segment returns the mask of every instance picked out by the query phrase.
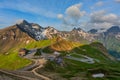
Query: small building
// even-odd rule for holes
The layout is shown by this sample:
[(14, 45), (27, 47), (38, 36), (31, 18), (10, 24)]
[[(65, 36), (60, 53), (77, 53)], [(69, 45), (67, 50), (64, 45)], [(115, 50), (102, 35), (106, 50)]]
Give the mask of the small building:
[(95, 73), (97, 74), (92, 74), (92, 77), (97, 78), (97, 77), (101, 78), (105, 76), (103, 73)]
[(53, 53), (56, 57), (60, 55), (61, 53), (55, 51), (54, 53)]
[(63, 61), (62, 57), (58, 57), (57, 59), (56, 57), (56, 62), (59, 64), (63, 62)]
[(18, 53), (20, 57), (21, 56), (25, 56), (27, 54), (28, 50), (24, 48), (21, 48)]

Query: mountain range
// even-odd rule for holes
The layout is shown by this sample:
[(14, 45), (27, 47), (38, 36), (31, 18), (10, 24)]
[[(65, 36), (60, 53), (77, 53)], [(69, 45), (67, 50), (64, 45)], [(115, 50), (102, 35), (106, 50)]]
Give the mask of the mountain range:
[[(13, 46), (16, 44), (14, 43), (20, 43), (21, 41), (25, 41), (23, 42), (27, 43), (31, 40), (37, 40), (35, 41), (50, 39), (57, 37), (61, 37), (65, 39), (67, 39), (73, 41), (84, 43), (90, 43), (95, 41), (99, 41), (99, 42), (103, 43), (103, 44), (107, 49), (111, 55), (119, 59), (120, 57), (120, 50), (119, 46), (120, 40), (120, 30), (119, 26), (113, 26), (105, 31), (103, 30), (105, 29), (101, 29), (105, 32), (100, 32), (99, 30), (95, 29), (91, 29), (90, 31), (86, 32), (80, 28), (74, 28), (70, 31), (60, 31), (54, 28), (49, 26), (45, 28), (35, 23), (30, 23), (25, 20), (21, 20), (19, 21), (14, 25), (0, 30), (0, 46), (1, 44), (0, 48), (1, 50), (0, 51), (4, 52), (8, 50)], [(5, 46), (8, 45), (7, 47)]]

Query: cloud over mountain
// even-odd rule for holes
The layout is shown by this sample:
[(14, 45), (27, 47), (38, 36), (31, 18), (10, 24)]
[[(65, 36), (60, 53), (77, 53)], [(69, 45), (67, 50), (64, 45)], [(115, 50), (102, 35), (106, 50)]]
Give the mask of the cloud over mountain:
[(82, 5), (83, 4), (77, 4), (73, 5), (67, 8), (65, 12), (66, 14), (69, 18), (74, 20), (77, 21), (85, 14), (85, 11), (81, 11), (80, 9)]
[(58, 14), (57, 18), (58, 16), (58, 19), (62, 20), (63, 24), (63, 25), (70, 26), (75, 26), (79, 24), (79, 22), (80, 18), (84, 16), (86, 12), (85, 11), (81, 11), (80, 9), (82, 6), (82, 4), (80, 3), (78, 4), (76, 4), (71, 6), (67, 8), (64, 15), (62, 14)]
[(107, 13), (107, 11), (103, 10), (99, 10), (101, 11), (96, 11), (91, 13), (90, 16), (90, 21), (86, 24), (92, 27), (100, 28), (104, 28), (102, 27), (107, 28), (108, 28), (114, 25), (120, 25), (120, 16), (117, 15), (112, 13)]

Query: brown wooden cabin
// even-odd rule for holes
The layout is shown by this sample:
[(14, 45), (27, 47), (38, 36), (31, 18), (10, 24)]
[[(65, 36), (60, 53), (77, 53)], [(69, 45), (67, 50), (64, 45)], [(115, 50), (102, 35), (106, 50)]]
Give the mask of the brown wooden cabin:
[(28, 50), (24, 48), (22, 48), (20, 49), (18, 54), (20, 55), (18, 56), (25, 56), (26, 55)]

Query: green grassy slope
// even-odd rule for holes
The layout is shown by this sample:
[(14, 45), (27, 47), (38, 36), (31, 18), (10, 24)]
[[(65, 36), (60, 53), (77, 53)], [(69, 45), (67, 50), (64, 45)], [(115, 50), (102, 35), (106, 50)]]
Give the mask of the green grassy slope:
[[(18, 52), (20, 48), (34, 49), (35, 48), (43, 48), (47, 46), (52, 46), (50, 45), (56, 44), (56, 38), (52, 39), (46, 40), (37, 41), (33, 40), (31, 40), (27, 45), (24, 41), (19, 43), (19, 42), (15, 44), (18, 44), (14, 46), (7, 51), (3, 54), (0, 54), (0, 64), (1, 62), (0, 67), (0, 68), (4, 69), (15, 70), (23, 67), (31, 63), (31, 60), (24, 59), (18, 56)], [(73, 45), (73, 42), (72, 45), (73, 46), (78, 45), (79, 44), (75, 44)], [(70, 41), (69, 44), (71, 44)], [(62, 42), (61, 44), (63, 45)]]
[[(63, 66), (61, 66), (57, 64), (55, 63), (57, 62), (52, 61), (48, 61), (48, 62), (45, 67), (44, 69), (43, 67), (43, 72), (45, 72), (47, 77), (50, 74), (55, 74), (52, 76), (58, 76), (59, 73), (59, 78), (64, 79), (71, 80), (75, 80), (72, 78), (76, 78), (88, 80), (118, 80), (120, 79), (119, 75), (120, 77), (120, 73), (119, 66), (120, 68), (120, 63), (115, 61), (111, 60), (112, 59), (108, 57), (110, 56), (106, 56), (105, 54), (108, 54), (106, 49), (101, 44), (96, 42), (97, 43), (93, 43), (89, 45), (85, 45), (78, 47), (75, 48), (71, 50), (66, 52), (67, 51), (63, 51), (60, 53), (64, 54), (68, 54), (72, 56), (72, 57), (79, 58), (83, 58), (82, 56), (78, 56), (80, 55), (78, 54), (88, 56), (94, 59), (96, 63), (90, 64), (83, 62), (75, 60), (70, 59), (65, 57), (65, 55), (62, 57), (64, 57), (63, 59), (64, 63), (63, 61)], [(94, 78), (90, 75), (97, 73), (101, 73), (101, 72), (105, 74), (106, 75), (102, 78)], [(56, 78), (52, 77), (52, 78), (56, 80)], [(50, 75), (49, 77), (51, 77)]]
[(18, 56), (18, 52), (20, 48), (24, 48), (24, 47), (28, 49), (39, 48), (47, 46), (53, 43), (54, 41), (54, 39), (50, 39), (52, 40), (47, 40), (37, 41), (39, 42), (32, 40), (27, 44), (23, 43), (25, 42), (21, 43), (18, 43), (18, 45), (11, 48), (10, 50), (6, 51), (6, 53), (4, 54), (0, 54), (0, 68), (2, 69), (15, 70), (23, 67), (30, 64), (31, 62), (31, 60), (25, 59)]
[(0, 67), (1, 69), (14, 70), (21, 68), (31, 63), (31, 61), (26, 59), (20, 58), (17, 53), (12, 53), (9, 55), (2, 55), (1, 53), (0, 58)]

